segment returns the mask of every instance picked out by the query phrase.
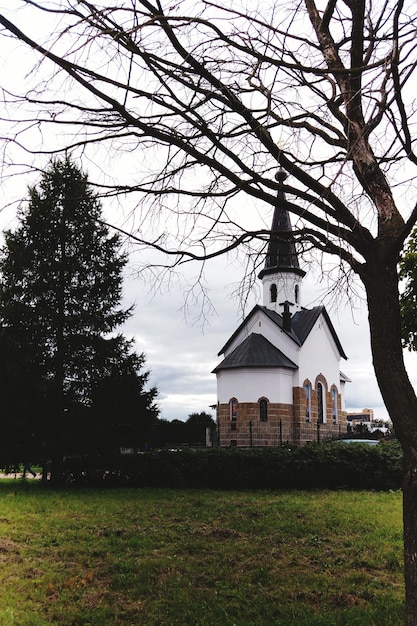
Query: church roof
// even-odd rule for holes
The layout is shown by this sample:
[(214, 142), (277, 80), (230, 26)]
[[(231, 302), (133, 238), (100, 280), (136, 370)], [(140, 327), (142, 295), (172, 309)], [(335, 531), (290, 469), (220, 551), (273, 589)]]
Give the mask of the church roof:
[(347, 358), (330, 318), (324, 306), (320, 305), (311, 309), (302, 309), (296, 312), (291, 319), (292, 328), (298, 337), (302, 345), (307, 338), (320, 315), (323, 315), (333, 339), (342, 358), (347, 359)]
[(346, 355), (327, 312), (324, 306), (320, 305), (311, 309), (302, 309), (296, 312), (291, 318), (291, 330), (285, 330), (282, 316), (264, 306), (256, 305), (246, 318), (222, 348), (218, 354), (219, 356), (225, 352), (230, 344), (249, 320), (256, 312), (261, 311), (283, 332), (284, 332), (296, 343), (301, 347), (306, 340), (314, 326), (319, 316), (322, 314), (326, 322), (333, 339), (341, 356), (345, 359), (347, 359)]
[(285, 195), (283, 189), (283, 184), (288, 176), (283, 170), (279, 170), (276, 175), (276, 180), (280, 183), (275, 206), (264, 269), (259, 274), (260, 279), (267, 274), (279, 272), (292, 272), (304, 276), (306, 271), (300, 269), (296, 247), (292, 235), (292, 229), (289, 212), (285, 205)]
[(213, 371), (215, 373), (224, 369), (231, 369), (251, 367), (268, 368), (275, 368), (280, 367), (285, 368), (296, 369), (299, 367), (288, 358), (277, 348), (272, 345), (266, 338), (261, 335), (256, 333), (252, 333), (227, 356)]

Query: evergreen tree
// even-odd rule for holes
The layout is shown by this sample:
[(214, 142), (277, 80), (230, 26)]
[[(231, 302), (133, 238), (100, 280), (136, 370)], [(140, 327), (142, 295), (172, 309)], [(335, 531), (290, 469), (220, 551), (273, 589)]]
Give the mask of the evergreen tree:
[(93, 387), (91, 400), (92, 406), (92, 414), (91, 448), (100, 454), (107, 453), (113, 453), (121, 448), (138, 449), (147, 449), (151, 436), (152, 429), (158, 421), (159, 410), (155, 404), (157, 392), (155, 388), (147, 388), (149, 373), (142, 371), (145, 360), (144, 354), (138, 355), (129, 351), (129, 342), (124, 345), (125, 356), (117, 361), (104, 377), (99, 378)]
[[(117, 234), (111, 235), (103, 222), (101, 204), (91, 189), (86, 176), (68, 159), (51, 162), (38, 187), (30, 188), (28, 206), (20, 211), (18, 228), (5, 232), (5, 243), (0, 253), (0, 318), (5, 336), (15, 347), (14, 354), (23, 371), (30, 372), (28, 379), (38, 381), (30, 416), (36, 423), (38, 449), (41, 441), (58, 458), (63, 456), (64, 442), (81, 445), (82, 433), (76, 433), (75, 426), (80, 427), (78, 416), (91, 414), (92, 402), (102, 381), (126, 376), (137, 380), (137, 398), (143, 394), (148, 375), (139, 373), (145, 358), (132, 352), (132, 344), (122, 334), (115, 334), (118, 328), (131, 314), (131, 309), (123, 309), (120, 304), (122, 293), (122, 272), (128, 259), (121, 251), (121, 241)], [(153, 403), (157, 391), (153, 388), (148, 394), (142, 413), (149, 410), (153, 416), (157, 411)], [(132, 419), (140, 419), (137, 413)]]

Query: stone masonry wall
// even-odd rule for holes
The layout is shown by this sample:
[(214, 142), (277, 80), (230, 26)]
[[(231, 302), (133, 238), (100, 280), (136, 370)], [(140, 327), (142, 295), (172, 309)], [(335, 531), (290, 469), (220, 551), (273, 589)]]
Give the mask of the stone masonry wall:
[(220, 446), (256, 447), (261, 446), (277, 446), (287, 443), (300, 445), (310, 442), (332, 438), (337, 438), (347, 432), (346, 412), (341, 412), (341, 399), (338, 395), (338, 409), (337, 424), (333, 423), (331, 391), (326, 394), (326, 423), (318, 424), (317, 391), (313, 389), (311, 400), (311, 416), (309, 422), (306, 418), (305, 392), (303, 387), (296, 387), (293, 391), (293, 405), (288, 404), (268, 402), (268, 412), (266, 421), (260, 421), (260, 402), (250, 403), (238, 403), (235, 422), (231, 418), (229, 404), (220, 404), (217, 408), (217, 422), (219, 441)]

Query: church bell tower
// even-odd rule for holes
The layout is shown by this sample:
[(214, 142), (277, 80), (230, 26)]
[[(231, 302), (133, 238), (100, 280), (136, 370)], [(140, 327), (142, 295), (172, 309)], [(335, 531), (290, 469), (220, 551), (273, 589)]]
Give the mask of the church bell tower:
[(285, 195), (283, 189), (283, 184), (288, 176), (284, 170), (279, 169), (275, 177), (280, 184), (275, 207), (264, 269), (260, 273), (258, 277), (262, 281), (263, 289), (263, 305), (281, 315), (284, 302), (291, 306), (292, 314), (301, 309), (301, 284), (306, 272), (300, 269), (295, 244), (292, 238), (292, 230), (289, 213), (285, 206)]

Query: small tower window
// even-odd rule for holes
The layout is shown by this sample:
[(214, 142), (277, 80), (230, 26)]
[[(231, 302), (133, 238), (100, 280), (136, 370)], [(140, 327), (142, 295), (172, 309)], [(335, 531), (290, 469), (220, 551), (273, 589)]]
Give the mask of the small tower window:
[(294, 293), (295, 303), (298, 304), (299, 302), (299, 286), (300, 285), (296, 284), (294, 289)]
[(260, 421), (263, 422), (267, 422), (268, 418), (268, 403), (267, 399), (263, 398), (262, 397), (259, 401), (259, 409)]
[(277, 288), (276, 284), (272, 284), (270, 288), (270, 299), (271, 303), (273, 303), (277, 301)]

